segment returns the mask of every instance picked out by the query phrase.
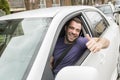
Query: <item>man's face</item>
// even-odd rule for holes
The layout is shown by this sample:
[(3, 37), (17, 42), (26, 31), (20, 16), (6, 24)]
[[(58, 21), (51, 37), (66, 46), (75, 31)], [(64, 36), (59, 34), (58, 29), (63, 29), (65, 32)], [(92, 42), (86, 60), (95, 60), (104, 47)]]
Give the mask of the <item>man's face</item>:
[(69, 43), (71, 43), (76, 40), (79, 36), (81, 29), (81, 24), (74, 21), (71, 21), (71, 22), (67, 28), (66, 29), (66, 41)]

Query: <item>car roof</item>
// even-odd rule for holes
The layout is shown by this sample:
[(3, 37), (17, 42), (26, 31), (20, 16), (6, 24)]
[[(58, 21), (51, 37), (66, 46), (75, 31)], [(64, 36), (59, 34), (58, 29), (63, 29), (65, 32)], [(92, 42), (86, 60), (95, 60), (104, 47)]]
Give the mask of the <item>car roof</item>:
[(53, 17), (59, 13), (64, 13), (62, 12), (66, 13), (65, 12), (67, 13), (76, 11), (86, 9), (96, 9), (94, 7), (90, 6), (64, 6), (60, 7), (57, 7), (43, 8), (32, 10), (20, 12), (7, 15), (0, 17), (0, 20), (5, 20), (14, 19), (18, 19), (22, 18), (20, 19), (24, 18), (28, 18), (43, 17)]

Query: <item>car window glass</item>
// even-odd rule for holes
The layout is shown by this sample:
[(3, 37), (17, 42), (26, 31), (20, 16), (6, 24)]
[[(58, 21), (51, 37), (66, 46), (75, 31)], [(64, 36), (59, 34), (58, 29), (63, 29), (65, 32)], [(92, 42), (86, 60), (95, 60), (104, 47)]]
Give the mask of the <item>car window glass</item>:
[(97, 8), (101, 10), (103, 13), (108, 14), (113, 14), (113, 12), (111, 6), (107, 5), (109, 6), (105, 5), (107, 6), (98, 6)]
[[(23, 34), (22, 29), (20, 30), (20, 27), (16, 27), (19, 26), (20, 21), (21, 22), (21, 20), (17, 20), (15, 21), (14, 19), (13, 21), (0, 21), (0, 54), (2, 54), (3, 51), (4, 51), (5, 48), (12, 37), (15, 36), (15, 35), (18, 36), (18, 35), (22, 35)], [(17, 32), (15, 31), (16, 28)], [(21, 31), (19, 32), (19, 30)], [(19, 34), (18, 33), (19, 32)], [(21, 33), (20, 33), (21, 32)], [(18, 35), (17, 35), (18, 34)]]
[[(42, 42), (49, 26), (50, 22), (51, 24), (52, 18), (33, 18), (31, 19), (13, 20), (4, 21), (0, 21), (0, 32), (1, 30), (0, 37), (0, 43), (4, 43), (5, 45), (5, 47), (1, 54), (0, 61), (0, 67), (1, 65), (0, 72), (1, 70), (0, 76), (0, 80), (21, 80), (30, 62), (30, 61), (37, 52), (36, 49), (39, 45), (40, 48), (40, 45)], [(9, 72), (9, 75), (5, 75), (8, 74)]]
[[(92, 12), (85, 12), (88, 18), (92, 25), (91, 30), (92, 28), (92, 30), (95, 35), (95, 36), (99, 36), (103, 33), (107, 26), (106, 22), (105, 21), (102, 17), (98, 12), (90, 11)], [(91, 14), (91, 15), (90, 16), (90, 14)]]

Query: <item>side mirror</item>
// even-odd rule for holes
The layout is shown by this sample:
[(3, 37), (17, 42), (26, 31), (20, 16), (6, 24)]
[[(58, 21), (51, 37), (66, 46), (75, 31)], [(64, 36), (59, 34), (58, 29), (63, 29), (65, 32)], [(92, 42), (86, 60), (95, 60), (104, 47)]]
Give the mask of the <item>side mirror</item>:
[(70, 66), (66, 67), (59, 71), (57, 75), (56, 76), (55, 80), (99, 80), (98, 73), (98, 72), (95, 68), (91, 67), (81, 66)]

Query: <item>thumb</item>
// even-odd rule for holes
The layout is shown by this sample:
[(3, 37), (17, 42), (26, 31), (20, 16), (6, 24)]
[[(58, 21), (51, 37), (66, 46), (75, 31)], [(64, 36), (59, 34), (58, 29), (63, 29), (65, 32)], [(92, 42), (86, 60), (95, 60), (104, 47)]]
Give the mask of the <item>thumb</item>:
[(91, 40), (91, 36), (90, 38), (89, 34), (86, 34), (86, 38), (89, 40)]

